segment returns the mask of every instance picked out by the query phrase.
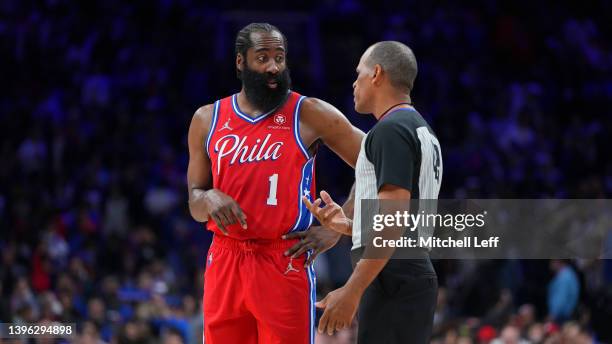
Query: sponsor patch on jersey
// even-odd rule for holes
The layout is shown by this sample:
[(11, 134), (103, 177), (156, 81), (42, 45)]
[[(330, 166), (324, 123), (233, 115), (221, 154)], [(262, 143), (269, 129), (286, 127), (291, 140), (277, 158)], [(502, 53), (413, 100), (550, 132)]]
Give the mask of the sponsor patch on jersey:
[(274, 122), (278, 125), (282, 125), (286, 123), (286, 116), (280, 113), (274, 116)]
[(268, 125), (267, 127), (268, 129), (281, 130), (291, 130), (291, 127), (285, 125), (287, 122), (287, 118), (284, 114), (280, 113), (279, 113), (275, 115), (274, 114), (273, 121), (275, 125)]

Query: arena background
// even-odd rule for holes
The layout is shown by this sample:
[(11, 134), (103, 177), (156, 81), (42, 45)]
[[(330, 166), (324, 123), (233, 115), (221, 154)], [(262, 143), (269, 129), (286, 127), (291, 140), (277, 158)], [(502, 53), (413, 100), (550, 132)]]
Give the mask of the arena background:
[[(10, 323), (53, 321), (78, 324), (80, 335), (71, 339), (89, 343), (201, 342), (201, 297), (205, 255), (211, 236), (188, 213), (185, 176), (188, 158), (186, 136), (192, 113), (200, 106), (240, 90), (234, 67), (234, 38), (240, 27), (261, 20), (278, 26), (288, 38), (288, 59), (295, 91), (329, 101), (344, 112), (352, 123), (367, 131), (375, 121), (354, 113), (351, 88), (359, 56), (373, 41), (398, 39), (413, 48), (420, 66), (412, 101), (438, 134), (443, 150), (445, 169), (441, 198), (608, 198), (612, 193), (612, 160), (610, 154), (612, 79), (612, 3), (607, 1), (361, 1), (356, 0), (239, 2), (235, 1), (201, 2), (188, 0), (142, 1), (33, 1), (7, 0), (0, 2), (0, 256), (0, 321)], [(612, 342), (612, 264), (610, 260), (552, 262), (545, 260), (452, 260), (435, 262), (441, 286), (435, 321), (435, 343), (499, 343), (519, 334), (527, 341), (541, 335), (543, 342)], [(555, 319), (548, 306), (549, 284), (557, 275), (550, 267), (568, 265), (581, 286), (578, 303), (569, 319)], [(342, 201), (353, 182), (352, 170), (323, 147), (317, 159), (318, 186)], [(348, 238), (317, 261), (319, 297), (344, 282), (350, 272)], [(353, 343), (354, 328), (332, 337), (319, 336), (318, 343)]]

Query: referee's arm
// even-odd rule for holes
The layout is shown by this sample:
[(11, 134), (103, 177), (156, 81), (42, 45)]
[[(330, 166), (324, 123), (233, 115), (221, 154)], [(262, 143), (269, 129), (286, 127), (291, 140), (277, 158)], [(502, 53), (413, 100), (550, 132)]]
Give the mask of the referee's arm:
[[(396, 209), (410, 204), (411, 194), (410, 190), (414, 174), (414, 164), (418, 150), (418, 143), (413, 132), (408, 127), (391, 119), (377, 124), (367, 137), (365, 144), (365, 152), (368, 159), (373, 163), (376, 174), (378, 193), (377, 193), (381, 208), (379, 214), (393, 214), (397, 210), (407, 210), (405, 209)], [(394, 252), (394, 248), (390, 247), (380, 248), (375, 248), (371, 245), (366, 245), (363, 257), (375, 257), (379, 259), (361, 259), (357, 264), (347, 284), (353, 290), (361, 295), (384, 267)], [(403, 234), (403, 228), (387, 227), (379, 234), (387, 239), (399, 239)], [(401, 202), (384, 202), (383, 200), (403, 201)]]
[[(362, 259), (357, 263), (353, 272), (346, 284), (347, 288), (361, 295), (363, 294), (365, 290), (382, 270), (390, 258), (393, 252), (390, 249), (382, 258), (374, 259)], [(411, 197), (410, 191), (402, 187), (390, 184), (383, 184), (378, 191), (378, 200), (396, 200), (409, 201)], [(388, 229), (390, 233), (391, 231), (398, 233), (397, 229)]]

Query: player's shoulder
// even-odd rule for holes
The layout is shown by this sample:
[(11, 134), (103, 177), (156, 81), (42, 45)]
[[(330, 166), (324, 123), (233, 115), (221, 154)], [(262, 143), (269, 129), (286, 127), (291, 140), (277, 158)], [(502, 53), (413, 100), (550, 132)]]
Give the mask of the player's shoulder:
[(301, 106), (302, 108), (302, 112), (322, 114), (326, 114), (331, 112), (335, 112), (340, 113), (334, 106), (327, 102), (318, 98), (312, 97), (305, 97), (303, 101)]
[(195, 129), (199, 129), (204, 131), (208, 131), (210, 127), (212, 120), (214, 109), (214, 104), (205, 104), (207, 105), (200, 106), (194, 113), (192, 117), (191, 126)]
[(302, 102), (300, 113), (300, 120), (303, 122), (315, 127), (328, 126), (331, 124), (336, 124), (346, 120), (343, 114), (335, 107), (326, 101), (313, 97), (307, 97)]
[(198, 118), (200, 120), (210, 120), (213, 114), (214, 108), (214, 104), (205, 104), (207, 105), (200, 106), (195, 112), (193, 116), (194, 118)]

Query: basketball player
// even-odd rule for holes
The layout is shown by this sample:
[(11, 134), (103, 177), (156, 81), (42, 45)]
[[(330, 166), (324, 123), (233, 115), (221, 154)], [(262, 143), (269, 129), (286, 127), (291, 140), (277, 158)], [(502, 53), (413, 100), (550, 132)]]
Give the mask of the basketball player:
[[(207, 228), (215, 233), (207, 258), (204, 288), (204, 336), (207, 344), (246, 343), (313, 343), (315, 287), (315, 277), (311, 267), (303, 267), (307, 256), (287, 257), (283, 253), (298, 241), (280, 239), (286, 233), (308, 230), (313, 217), (301, 201), (301, 196), (310, 197), (315, 193), (314, 158), (315, 142), (322, 141), (351, 166), (355, 166), (363, 133), (352, 126), (338, 110), (326, 102), (313, 98), (307, 98), (290, 90), (291, 82), (286, 60), (287, 40), (274, 25), (255, 23), (247, 26), (238, 33), (235, 45), (237, 74), (242, 83), (240, 92), (198, 109), (193, 116), (188, 135), (189, 153), (188, 179), (190, 212), (196, 221), (207, 222)], [(330, 240), (338, 239), (329, 235)]]
[[(356, 111), (360, 113), (372, 113), (378, 121), (363, 140), (356, 167), (356, 185), (353, 221), (347, 217), (342, 210), (325, 191), (321, 191), (321, 198), (312, 203), (306, 198), (302, 199), (308, 208), (325, 227), (353, 237), (352, 257), (357, 263), (351, 276), (344, 286), (328, 294), (317, 306), (325, 309), (318, 326), (319, 332), (331, 333), (350, 325), (359, 305), (358, 343), (429, 343), (437, 294), (437, 278), (429, 258), (405, 260), (384, 258), (380, 259), (360, 259), (364, 249), (360, 234), (361, 199), (395, 200), (424, 199), (437, 199), (442, 179), (442, 166), (440, 145), (431, 128), (411, 104), (410, 94), (417, 72), (416, 59), (410, 48), (400, 42), (386, 41), (373, 44), (362, 56), (357, 68), (357, 78), (353, 85)], [(323, 200), (325, 207), (319, 207)]]

